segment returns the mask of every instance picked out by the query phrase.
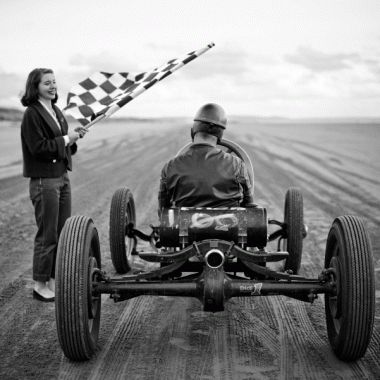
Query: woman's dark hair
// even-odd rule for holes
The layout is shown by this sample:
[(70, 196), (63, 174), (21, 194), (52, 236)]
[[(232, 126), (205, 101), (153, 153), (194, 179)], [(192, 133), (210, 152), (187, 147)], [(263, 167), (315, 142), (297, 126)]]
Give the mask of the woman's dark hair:
[[(50, 73), (53, 74), (53, 70), (44, 68), (37, 68), (30, 72), (26, 84), (25, 91), (22, 95), (21, 100), (22, 105), (26, 107), (38, 101), (38, 87), (41, 81), (42, 75)], [(55, 104), (58, 99), (57, 93), (52, 103)]]

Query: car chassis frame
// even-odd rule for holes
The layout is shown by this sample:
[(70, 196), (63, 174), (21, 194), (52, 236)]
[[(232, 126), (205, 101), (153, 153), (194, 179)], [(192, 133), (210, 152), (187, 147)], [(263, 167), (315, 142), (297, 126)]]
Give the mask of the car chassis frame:
[[(211, 239), (200, 242), (193, 242), (190, 246), (178, 251), (169, 251), (164, 254), (153, 252), (138, 252), (135, 246), (133, 253), (146, 261), (167, 264), (163, 268), (145, 273), (137, 273), (120, 278), (110, 278), (101, 271), (94, 269), (93, 275), (96, 279), (93, 284), (93, 292), (109, 294), (114, 301), (118, 302), (142, 295), (182, 296), (194, 297), (200, 300), (203, 305), (205, 311), (215, 312), (224, 310), (225, 303), (232, 297), (240, 297), (278, 295), (285, 295), (300, 300), (312, 303), (320, 293), (327, 293), (336, 294), (335, 268), (324, 269), (318, 278), (312, 279), (297, 275), (293, 275), (291, 270), (284, 272), (278, 272), (257, 264), (282, 261), (288, 258), (289, 253), (283, 251), (269, 252), (265, 249), (254, 252), (250, 252), (238, 246), (233, 242)], [(127, 235), (136, 241), (138, 237), (143, 240), (150, 242), (155, 234), (147, 235), (130, 225)], [(282, 228), (270, 236), (268, 241), (286, 236), (286, 228), (283, 223), (272, 220), (268, 223), (282, 225)], [(251, 270), (267, 280), (252, 280), (236, 275)], [(196, 273), (177, 280), (169, 275), (173, 272), (178, 275), (178, 271)], [(196, 261), (188, 260), (196, 257)], [(235, 274), (226, 274), (230, 272)]]

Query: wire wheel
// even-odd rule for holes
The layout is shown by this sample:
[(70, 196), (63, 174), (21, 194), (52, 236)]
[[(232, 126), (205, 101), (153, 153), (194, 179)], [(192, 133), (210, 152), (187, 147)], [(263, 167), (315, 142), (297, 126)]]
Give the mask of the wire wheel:
[(336, 282), (336, 289), (334, 293), (325, 293), (325, 309), (327, 328), (329, 340), (334, 352), (339, 359), (346, 361), (353, 361), (359, 359), (365, 354), (371, 338), (373, 328), (375, 308), (375, 277), (372, 250), (370, 239), (364, 228), (362, 221), (358, 218), (353, 216), (343, 216), (335, 219), (328, 235), (325, 256), (325, 268), (331, 268), (331, 280)]
[(284, 250), (288, 252), (289, 256), (285, 262), (285, 270), (291, 270), (294, 274), (298, 274), (300, 267), (302, 255), (302, 250), (304, 234), (303, 209), (303, 199), (302, 194), (299, 188), (289, 188), (286, 194), (285, 200), (284, 221), (286, 228), (286, 235), (283, 240)]
[(136, 216), (133, 196), (129, 189), (121, 186), (114, 194), (111, 202), (110, 219), (110, 226), (109, 233), (111, 257), (114, 267), (118, 273), (126, 273), (131, 269), (132, 251), (134, 246), (134, 242), (132, 238), (128, 238), (128, 227), (131, 226), (136, 227)]
[(59, 240), (57, 257), (56, 299), (55, 303), (56, 321), (59, 341), (66, 358), (77, 361), (89, 359), (96, 349), (99, 334), (101, 307), (101, 294), (93, 295), (93, 282), (97, 280), (97, 273), (101, 267), (100, 247), (98, 234), (91, 219), (83, 216), (73, 216), (66, 221)]

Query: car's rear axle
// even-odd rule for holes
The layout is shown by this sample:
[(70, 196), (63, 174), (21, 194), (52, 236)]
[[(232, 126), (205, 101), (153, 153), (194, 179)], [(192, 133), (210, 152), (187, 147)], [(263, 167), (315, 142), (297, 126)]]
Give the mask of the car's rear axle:
[(283, 295), (308, 302), (313, 302), (317, 294), (334, 292), (335, 287), (333, 282), (316, 280), (300, 281), (287, 281), (285, 280), (261, 282), (256, 280), (234, 279), (227, 275), (222, 268), (212, 268), (206, 265), (204, 271), (197, 279), (185, 282), (181, 281), (129, 281), (115, 280), (111, 279), (107, 281), (97, 282), (93, 282), (93, 295), (97, 295), (101, 293), (110, 294), (114, 301), (118, 302), (143, 295), (150, 295), (194, 297), (200, 300), (204, 307), (204, 311), (223, 311), (225, 303), (232, 297), (266, 296), (271, 295)]

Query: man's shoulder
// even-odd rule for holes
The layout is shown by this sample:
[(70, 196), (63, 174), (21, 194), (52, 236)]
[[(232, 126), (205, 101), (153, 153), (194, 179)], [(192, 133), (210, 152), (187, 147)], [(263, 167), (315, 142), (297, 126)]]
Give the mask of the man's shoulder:
[(235, 155), (225, 151), (221, 149), (221, 153), (220, 153), (223, 157), (223, 158), (231, 161), (237, 164), (241, 164), (243, 161), (242, 159)]

